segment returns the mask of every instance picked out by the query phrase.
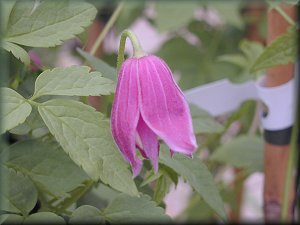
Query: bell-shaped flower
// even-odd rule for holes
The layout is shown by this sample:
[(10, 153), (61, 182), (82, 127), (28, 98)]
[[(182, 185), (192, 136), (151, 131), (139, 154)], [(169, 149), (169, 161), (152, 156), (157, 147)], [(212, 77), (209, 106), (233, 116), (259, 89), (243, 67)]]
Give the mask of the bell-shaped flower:
[(111, 119), (112, 133), (116, 143), (125, 159), (131, 164), (134, 176), (138, 175), (142, 166), (142, 161), (136, 156), (136, 148), (140, 150), (142, 156), (147, 159), (151, 160), (154, 169), (157, 173), (158, 167), (159, 145), (158, 137), (162, 139), (170, 148), (171, 152), (176, 152), (191, 156), (197, 147), (195, 136), (193, 131), (192, 122), (188, 105), (182, 92), (174, 80), (171, 71), (165, 62), (158, 57), (151, 55), (146, 56), (135, 57), (125, 60), (119, 72), (117, 87), (112, 109)]

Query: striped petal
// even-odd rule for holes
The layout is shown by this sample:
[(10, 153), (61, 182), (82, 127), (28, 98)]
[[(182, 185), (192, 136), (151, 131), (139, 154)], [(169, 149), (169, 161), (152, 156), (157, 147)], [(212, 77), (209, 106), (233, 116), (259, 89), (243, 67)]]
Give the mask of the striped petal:
[(197, 147), (194, 132), (193, 134), (192, 122), (188, 105), (181, 91), (174, 80), (170, 70), (163, 60), (155, 56), (146, 56), (139, 59), (139, 83), (140, 91), (139, 96), (140, 112), (143, 119), (149, 128), (156, 134), (162, 138), (173, 151), (179, 152), (187, 155), (191, 155)]
[(135, 141), (136, 133), (136, 128), (139, 120), (138, 91), (138, 74), (137, 59), (127, 59), (123, 64), (121, 69), (119, 73), (118, 82), (116, 90), (115, 97), (112, 108), (111, 119), (111, 123), (112, 133), (116, 143), (124, 158), (131, 164), (133, 172), (134, 177), (138, 175), (140, 171), (142, 166), (142, 162), (136, 155)]

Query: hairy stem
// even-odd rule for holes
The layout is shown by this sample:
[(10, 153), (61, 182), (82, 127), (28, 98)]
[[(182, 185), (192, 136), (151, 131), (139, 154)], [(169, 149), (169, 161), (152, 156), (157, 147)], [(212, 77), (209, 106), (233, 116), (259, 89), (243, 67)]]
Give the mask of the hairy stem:
[(125, 47), (126, 39), (129, 38), (132, 44), (133, 48), (133, 53), (134, 57), (141, 57), (145, 55), (144, 51), (143, 51), (139, 42), (136, 36), (129, 30), (124, 30), (121, 35), (119, 49), (118, 53), (117, 66), (117, 71), (119, 71), (122, 64), (124, 60)]

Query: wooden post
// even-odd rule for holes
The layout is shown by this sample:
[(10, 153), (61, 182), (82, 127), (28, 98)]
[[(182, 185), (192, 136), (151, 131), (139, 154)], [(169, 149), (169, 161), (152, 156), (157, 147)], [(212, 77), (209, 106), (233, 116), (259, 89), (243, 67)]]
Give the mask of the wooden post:
[[(282, 146), (265, 143), (265, 159), (264, 168), (265, 172), (264, 195), (264, 215), (266, 221), (279, 221), (282, 207), (282, 202), (287, 162), (289, 151), (289, 145), (284, 145)], [(286, 65), (282, 65), (271, 68), (267, 70), (267, 73), (265, 85), (267, 87), (272, 87), (281, 85), (293, 78), (294, 68), (294, 64), (290, 64)], [(268, 29), (267, 44), (269, 44), (276, 38), (286, 32), (289, 25), (283, 17), (274, 8), (268, 12)], [(281, 4), (280, 7), (283, 11), (293, 19), (295, 19), (295, 9), (293, 6)], [(290, 185), (292, 186), (289, 208), (289, 218), (291, 221), (292, 215), (292, 201), (294, 197), (294, 185)]]

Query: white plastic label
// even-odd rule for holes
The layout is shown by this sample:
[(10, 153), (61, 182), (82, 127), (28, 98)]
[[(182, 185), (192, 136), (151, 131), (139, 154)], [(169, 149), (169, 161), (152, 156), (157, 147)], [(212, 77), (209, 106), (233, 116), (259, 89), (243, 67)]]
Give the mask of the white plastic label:
[(294, 119), (294, 110), (295, 112), (294, 103), (294, 95), (295, 97), (294, 88), (294, 79), (292, 79), (286, 83), (279, 86), (273, 87), (264, 87), (265, 77), (261, 77), (256, 84), (257, 91), (259, 98), (268, 108), (268, 112), (266, 116), (261, 116), (261, 121), (264, 129), (269, 130), (281, 130), (289, 127), (293, 125)]

